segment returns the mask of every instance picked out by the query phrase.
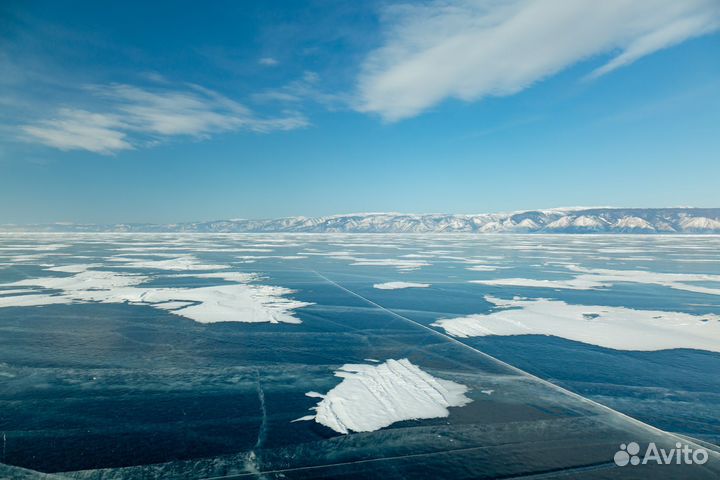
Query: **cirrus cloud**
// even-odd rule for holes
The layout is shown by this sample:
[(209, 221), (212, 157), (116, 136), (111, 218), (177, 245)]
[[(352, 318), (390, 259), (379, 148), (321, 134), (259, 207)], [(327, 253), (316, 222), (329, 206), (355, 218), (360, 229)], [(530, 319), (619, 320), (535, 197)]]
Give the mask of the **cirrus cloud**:
[(355, 108), (359, 111), (379, 114), (384, 120), (395, 121), (414, 116), (450, 97), (472, 102), (488, 96), (505, 96), (519, 92), (536, 82), (580, 61), (602, 54), (615, 54), (610, 60), (590, 74), (590, 78), (597, 77), (629, 64), (644, 56), (695, 37), (713, 32), (720, 28), (720, 3), (716, 0), (602, 0), (514, 0), (506, 2), (491, 0), (464, 0), (456, 2), (438, 1), (421, 4), (396, 5), (387, 9), (384, 16), (384, 43), (366, 57), (358, 82), (358, 96)]
[(64, 151), (80, 149), (102, 154), (109, 154), (117, 151), (132, 149), (133, 145), (127, 140), (127, 135), (123, 130), (123, 125), (119, 118), (113, 115), (94, 113), (80, 109), (63, 108), (58, 111), (56, 116), (50, 119), (41, 120), (34, 124), (25, 125), (21, 127), (27, 138)]
[(21, 126), (26, 141), (39, 143), (62, 150), (83, 150), (101, 154), (109, 154), (150, 145), (180, 136), (204, 139), (218, 133), (234, 131), (249, 131), (257, 133), (297, 129), (308, 125), (307, 119), (300, 113), (293, 111), (284, 111), (273, 117), (260, 117), (243, 105), (216, 92), (196, 85), (190, 85), (182, 89), (163, 88), (148, 89), (125, 84), (92, 85), (84, 87), (93, 100), (93, 108), (77, 107), (64, 107), (57, 109), (53, 115)]

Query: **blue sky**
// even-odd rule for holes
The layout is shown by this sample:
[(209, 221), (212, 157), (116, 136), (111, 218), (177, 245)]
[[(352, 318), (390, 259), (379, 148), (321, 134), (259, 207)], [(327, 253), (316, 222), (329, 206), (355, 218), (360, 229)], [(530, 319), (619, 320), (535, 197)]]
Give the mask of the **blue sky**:
[(51, 2), (8, 1), (0, 8), (0, 223), (73, 222), (166, 222), (378, 211), (473, 213), (583, 205), (636, 206), (720, 206), (720, 4), (715, 0), (589, 1), (519, 0), (394, 3), (388, 2)]

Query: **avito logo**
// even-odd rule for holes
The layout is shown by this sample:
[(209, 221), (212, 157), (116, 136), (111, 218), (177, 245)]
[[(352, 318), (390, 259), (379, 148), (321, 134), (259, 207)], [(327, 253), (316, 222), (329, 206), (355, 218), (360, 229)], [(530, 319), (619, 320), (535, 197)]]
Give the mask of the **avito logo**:
[(661, 448), (659, 449), (654, 442), (650, 442), (642, 457), (639, 456), (640, 450), (640, 445), (636, 442), (631, 442), (627, 444), (621, 444), (618, 451), (614, 454), (614, 462), (619, 466), (634, 465), (653, 463), (662, 465), (667, 464), (705, 464), (708, 460), (708, 453), (705, 449), (701, 448), (694, 449), (688, 445), (677, 442), (674, 448), (667, 450)]

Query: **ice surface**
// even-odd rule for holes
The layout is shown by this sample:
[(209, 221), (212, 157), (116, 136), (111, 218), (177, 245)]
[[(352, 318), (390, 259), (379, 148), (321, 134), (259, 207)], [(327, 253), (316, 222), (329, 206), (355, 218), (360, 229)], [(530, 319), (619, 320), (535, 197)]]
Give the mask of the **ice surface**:
[(545, 299), (520, 299), (504, 300), (488, 296), (485, 298), (501, 309), (488, 314), (478, 314), (435, 321), (432, 325), (443, 328), (448, 334), (458, 337), (467, 337), (497, 335), (549, 335), (614, 349), (649, 351), (678, 348), (688, 348), (720, 352), (720, 316), (711, 314), (705, 315), (693, 315), (685, 313), (634, 309), (622, 307), (572, 305), (562, 301)]
[(334, 373), (344, 379), (341, 383), (324, 395), (308, 391), (307, 396), (322, 399), (315, 408), (316, 414), (303, 417), (297, 420), (314, 420), (340, 433), (375, 431), (399, 421), (445, 417), (449, 416), (448, 407), (461, 407), (473, 401), (464, 395), (469, 389), (465, 386), (451, 381), (433, 377), (406, 359), (397, 360), (391, 359), (379, 365), (347, 364)]
[[(478, 338), (453, 341), (418, 328), (434, 320), (494, 310), (472, 310), (488, 291), (466, 280), (517, 277), (570, 282), (567, 286), (590, 289), (523, 294), (533, 297), (551, 296), (551, 310), (539, 310), (538, 299), (497, 300), (495, 310), (511, 316), (507, 332), (536, 330), (546, 335), (593, 335), (596, 344), (611, 341), (654, 342), (646, 348), (681, 345), (718, 344), (716, 317), (719, 297), (671, 290), (666, 286), (720, 288), (709, 274), (719, 275), (718, 263), (703, 265), (688, 262), (716, 260), (720, 237), (487, 236), (471, 235), (385, 236), (276, 235), (276, 243), (267, 235), (37, 234), (16, 237), (30, 246), (49, 241), (67, 244), (67, 253), (0, 271), (5, 285), (22, 280), (23, 285), (0, 286), (0, 304), (28, 305), (28, 309), (0, 309), (3, 320), (0, 372), (7, 399), (8, 461), (78, 479), (163, 478), (211, 478), (225, 476), (310, 476), (370, 478), (374, 476), (471, 478), (530, 477), (557, 471), (570, 476), (643, 476), (635, 470), (613, 468), (612, 456), (622, 441), (650, 442), (649, 430), (607, 410), (513, 371), (462, 345), (477, 346)], [(537, 334), (531, 337), (482, 337), (482, 350), (658, 427), (717, 442), (717, 352), (683, 350), (628, 353)], [(431, 288), (377, 292), (361, 302), (371, 286), (402, 280), (432, 284)], [(262, 288), (264, 283), (303, 290), (296, 298), (321, 304), (304, 316), (285, 289)], [(303, 325), (226, 324), (200, 329), (195, 321), (295, 322), (302, 318)], [(128, 269), (127, 263), (190, 259), (167, 268)], [(387, 260), (432, 262), (419, 273), (405, 273)], [(491, 288), (496, 297), (512, 298), (519, 288)], [(3, 256), (44, 253), (19, 247)], [(640, 308), (688, 313), (644, 312), (631, 316)], [(395, 371), (406, 355), (414, 365)], [(279, 247), (272, 253), (237, 250)], [(371, 266), (350, 266), (355, 259), (373, 262)], [(658, 480), (666, 466), (646, 473)], [(199, 271), (193, 267), (212, 264), (220, 268)], [(701, 478), (693, 469), (683, 478)], [(66, 302), (71, 306), (32, 307)], [(535, 317), (518, 319), (518, 310)], [(250, 268), (239, 260), (257, 261)]]

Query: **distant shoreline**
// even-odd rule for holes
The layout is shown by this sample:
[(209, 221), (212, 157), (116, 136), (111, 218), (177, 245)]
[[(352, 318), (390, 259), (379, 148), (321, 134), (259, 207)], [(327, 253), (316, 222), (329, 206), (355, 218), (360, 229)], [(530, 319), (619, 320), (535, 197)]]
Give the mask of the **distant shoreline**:
[(367, 213), (309, 217), (302, 216), (273, 219), (242, 219), (164, 224), (142, 223), (87, 224), (63, 223), (19, 225), (0, 225), (0, 232), (119, 233), (369, 233), (418, 233), (539, 234), (720, 234), (720, 208), (694, 208), (686, 207), (664, 208), (611, 208), (605, 207), (580, 209), (576, 208), (533, 210), (507, 213), (469, 214), (431, 214)]

